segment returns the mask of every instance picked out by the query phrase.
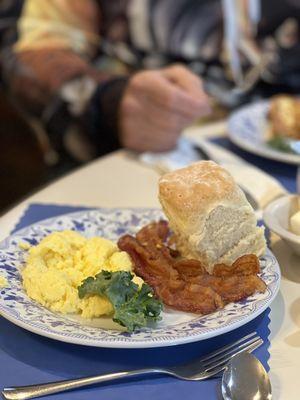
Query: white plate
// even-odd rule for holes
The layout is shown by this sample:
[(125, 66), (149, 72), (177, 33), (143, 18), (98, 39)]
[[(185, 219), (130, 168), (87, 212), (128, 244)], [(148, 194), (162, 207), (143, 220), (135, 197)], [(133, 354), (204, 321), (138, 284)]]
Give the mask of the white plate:
[(141, 348), (176, 345), (205, 339), (219, 335), (239, 327), (254, 319), (268, 307), (275, 297), (278, 291), (280, 283), (280, 270), (276, 258), (268, 249), (266, 256), (261, 259), (262, 279), (267, 283), (267, 289), (265, 293), (258, 293), (241, 302), (229, 304), (223, 309), (207, 316), (203, 316), (168, 310), (163, 311), (163, 319), (155, 328), (147, 328), (131, 334), (117, 330), (99, 328), (99, 321), (94, 321), (94, 326), (88, 323), (83, 324), (82, 319), (76, 319), (53, 313), (30, 299), (23, 290), (20, 271), (23, 266), (25, 252), (20, 249), (18, 244), (26, 241), (34, 245), (51, 232), (66, 229), (72, 229), (78, 231), (87, 237), (98, 235), (103, 236), (115, 241), (125, 233), (134, 233), (142, 226), (163, 216), (161, 211), (156, 209), (99, 209), (68, 214), (45, 220), (20, 230), (0, 244), (0, 275), (4, 275), (9, 283), (9, 287), (0, 290), (0, 314), (15, 324), (35, 333), (61, 341), (90, 346), (124, 348)]
[(300, 165), (300, 155), (287, 153), (274, 149), (267, 144), (265, 140), (267, 125), (267, 114), (269, 107), (269, 101), (263, 101), (244, 106), (232, 114), (229, 119), (228, 124), (229, 137), (232, 142), (241, 148), (254, 154), (274, 160), (296, 165)]

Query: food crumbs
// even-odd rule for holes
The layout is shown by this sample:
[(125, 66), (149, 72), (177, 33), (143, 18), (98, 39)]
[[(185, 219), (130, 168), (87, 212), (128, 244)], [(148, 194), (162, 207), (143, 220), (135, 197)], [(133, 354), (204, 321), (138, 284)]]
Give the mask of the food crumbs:
[(29, 250), (31, 246), (30, 245), (30, 244), (26, 242), (22, 242), (18, 244), (19, 248), (23, 250)]
[(8, 286), (8, 283), (6, 278), (2, 276), (0, 276), (0, 289), (4, 288)]

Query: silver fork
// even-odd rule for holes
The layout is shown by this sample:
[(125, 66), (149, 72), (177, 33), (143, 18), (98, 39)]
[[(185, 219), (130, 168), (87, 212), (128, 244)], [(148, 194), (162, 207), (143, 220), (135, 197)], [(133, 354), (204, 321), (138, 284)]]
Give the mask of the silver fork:
[(172, 376), (179, 379), (193, 381), (200, 381), (216, 375), (225, 369), (227, 364), (232, 357), (245, 351), (251, 352), (260, 346), (264, 341), (254, 332), (246, 336), (203, 357), (186, 364), (178, 366), (166, 368), (150, 368), (128, 371), (107, 374), (71, 380), (66, 380), (57, 382), (27, 386), (10, 388), (4, 388), (2, 395), (5, 400), (24, 400), (61, 392), (104, 382), (116, 380), (122, 378), (142, 376), (150, 374), (163, 374)]

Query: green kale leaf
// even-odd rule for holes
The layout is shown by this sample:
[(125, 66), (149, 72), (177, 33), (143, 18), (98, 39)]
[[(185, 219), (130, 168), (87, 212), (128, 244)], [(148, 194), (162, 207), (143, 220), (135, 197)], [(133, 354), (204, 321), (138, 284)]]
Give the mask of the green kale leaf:
[(291, 146), (288, 140), (285, 138), (281, 136), (274, 136), (274, 137), (270, 139), (267, 143), (269, 146), (277, 150), (287, 153), (292, 153), (296, 154), (296, 153)]
[(126, 328), (130, 333), (151, 323), (155, 322), (161, 319), (160, 314), (162, 310), (162, 304), (160, 300), (156, 299), (150, 286), (144, 283), (141, 288), (132, 281), (133, 276), (130, 272), (124, 271), (111, 272), (107, 271), (103, 271), (94, 277), (90, 277), (84, 280), (81, 286), (78, 287), (79, 298), (83, 298), (88, 295), (99, 295), (106, 296), (112, 303), (115, 311), (113, 320)]

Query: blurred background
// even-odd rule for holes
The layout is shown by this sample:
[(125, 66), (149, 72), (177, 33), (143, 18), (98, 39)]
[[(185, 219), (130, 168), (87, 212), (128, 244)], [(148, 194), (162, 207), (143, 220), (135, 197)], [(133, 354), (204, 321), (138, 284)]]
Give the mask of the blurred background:
[(42, 143), (45, 132), (38, 132), (41, 128), (34, 124), (30, 117), (18, 103), (16, 96), (10, 92), (10, 90), (3, 77), (3, 58), (7, 57), (4, 51), (14, 45), (18, 38), (18, 22), (20, 18), (25, 1), (23, 0), (11, 0), (13, 1), (0, 0), (0, 45), (1, 49), (0, 68), (1, 77), (0, 78), (0, 181), (2, 189), (2, 193), (0, 197), (0, 213), (11, 207), (25, 196), (55, 178), (67, 171), (73, 169), (78, 163), (74, 160), (72, 163), (66, 156), (60, 161), (54, 153), (53, 160), (46, 160)]
[(158, 68), (177, 62), (183, 63), (204, 80), (204, 88), (213, 100), (213, 111), (211, 115), (196, 122), (202, 124), (223, 119), (233, 110), (243, 104), (278, 93), (300, 93), (300, 51), (299, 36), (300, 0), (223, 0), (155, 0), (101, 0), (0, 0), (0, 181), (2, 189), (0, 199), (0, 213), (50, 181), (93, 159), (104, 155), (119, 148), (117, 109), (130, 75), (138, 70)]

